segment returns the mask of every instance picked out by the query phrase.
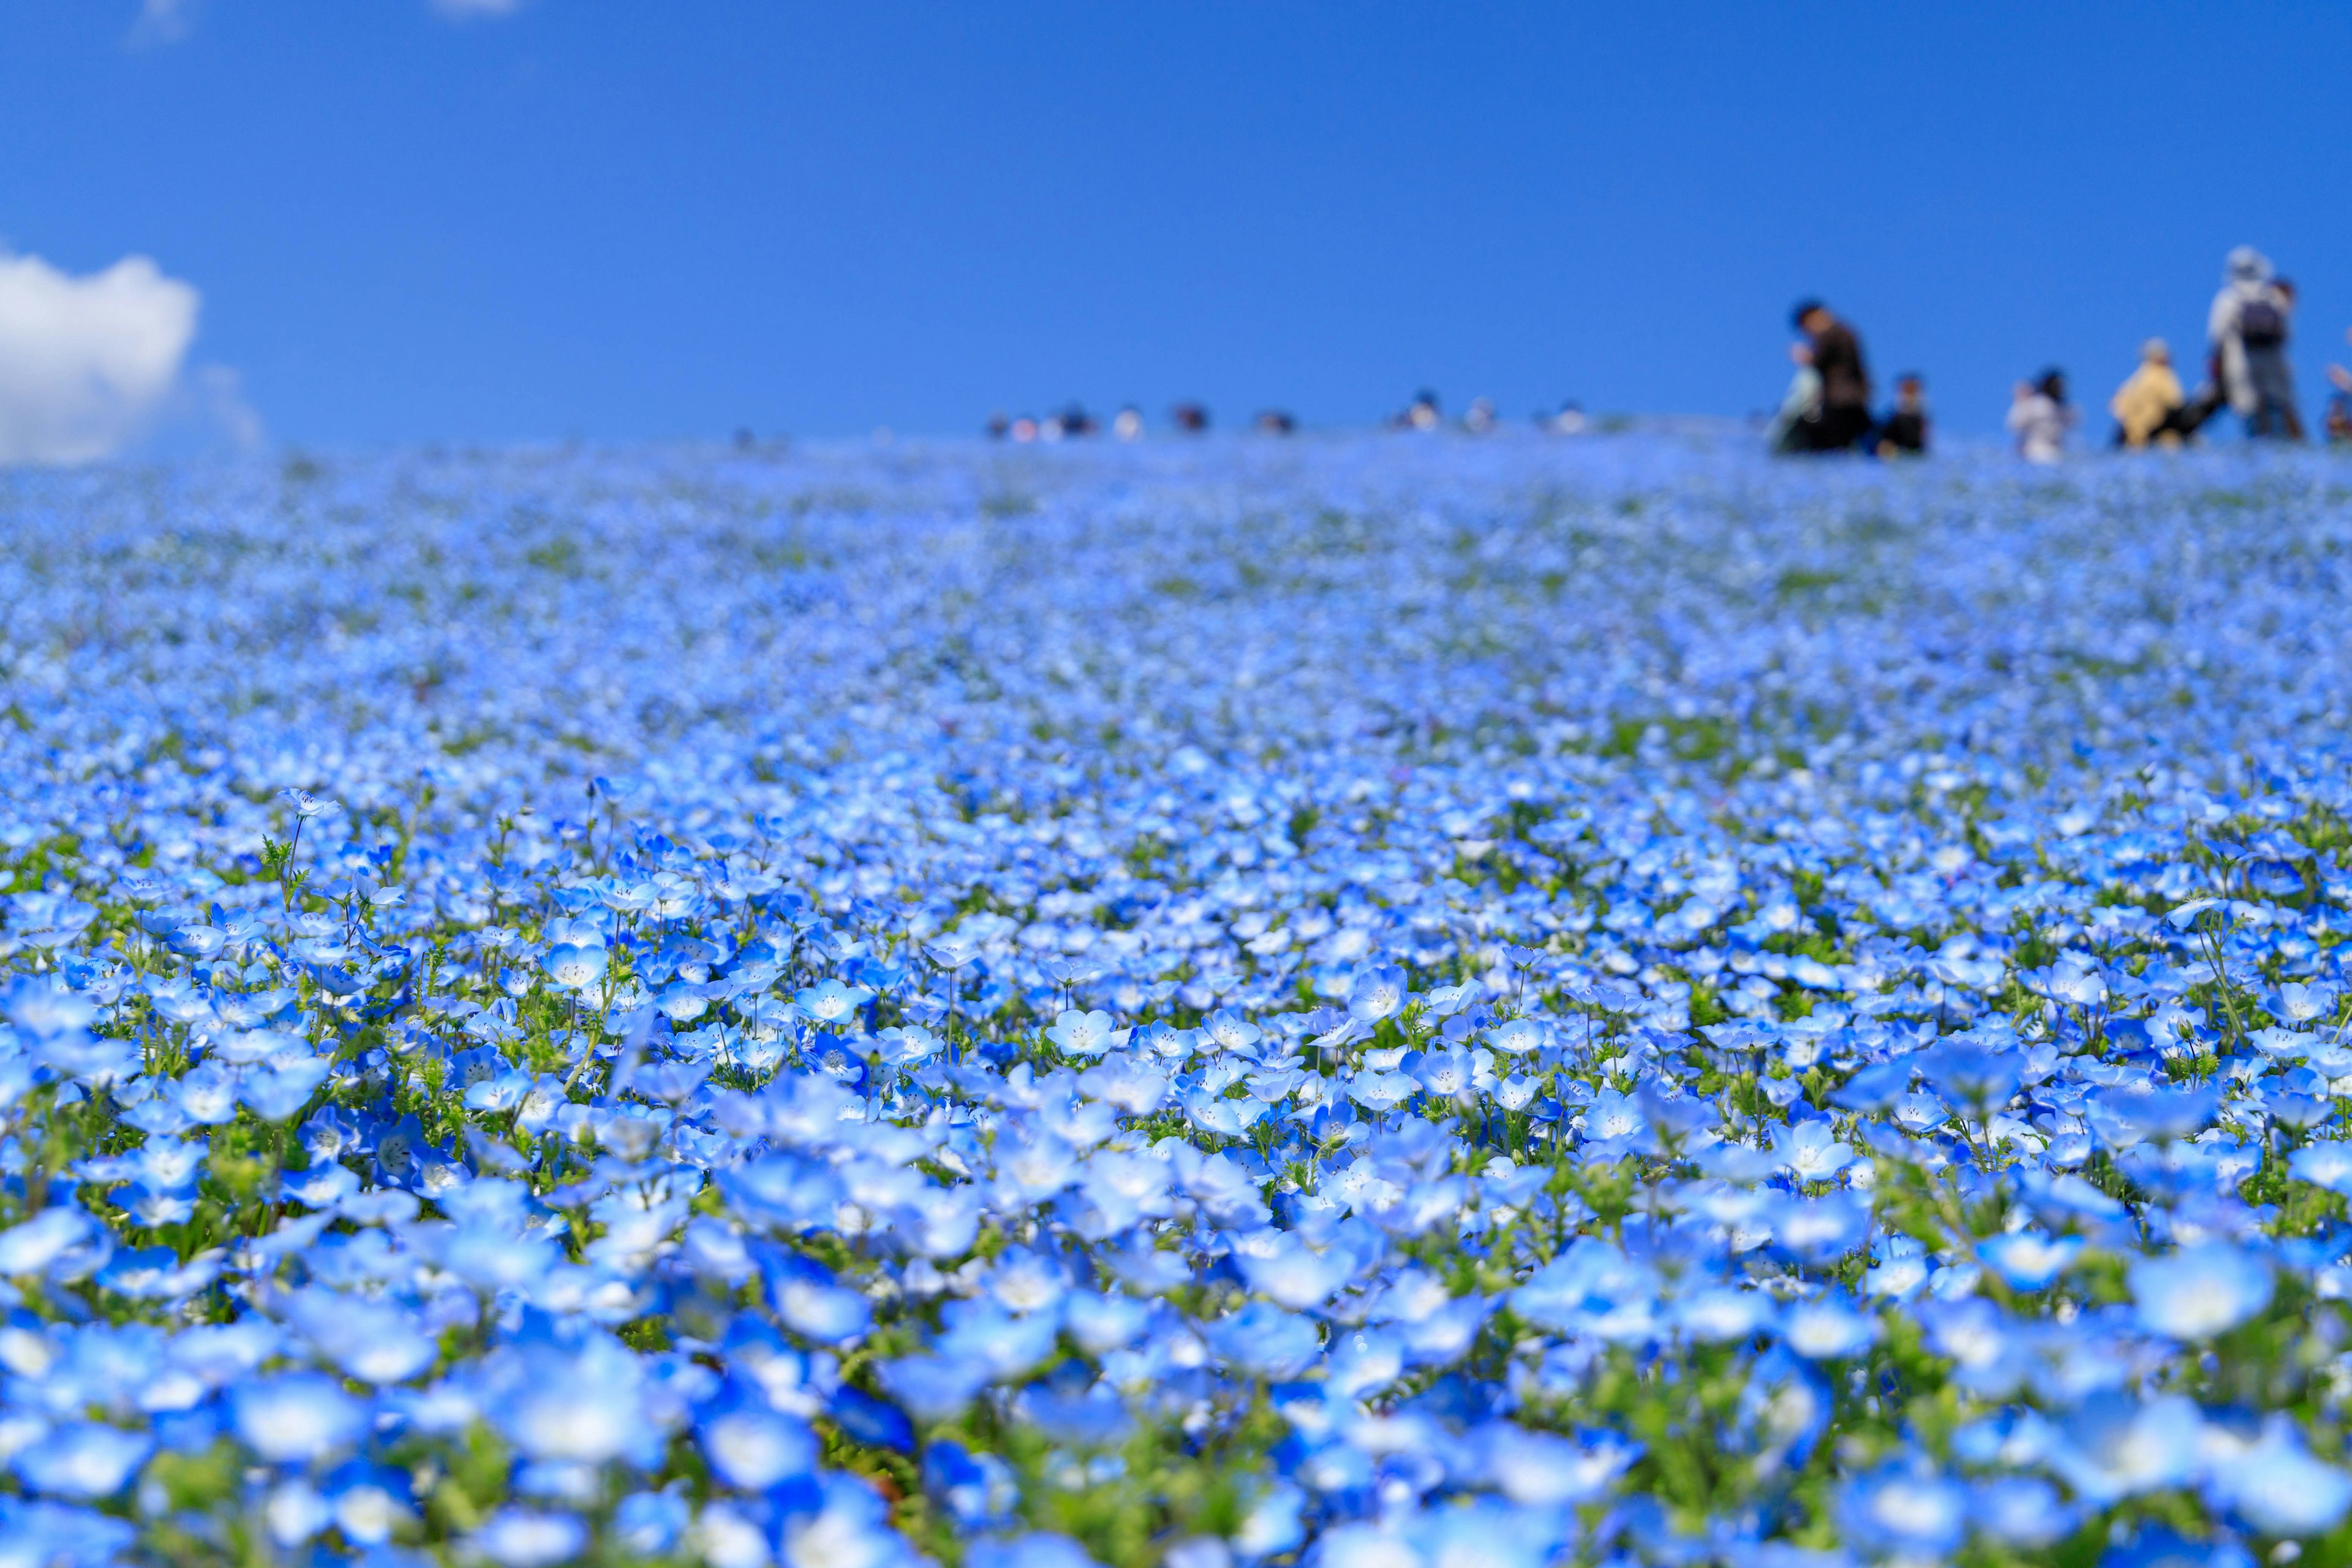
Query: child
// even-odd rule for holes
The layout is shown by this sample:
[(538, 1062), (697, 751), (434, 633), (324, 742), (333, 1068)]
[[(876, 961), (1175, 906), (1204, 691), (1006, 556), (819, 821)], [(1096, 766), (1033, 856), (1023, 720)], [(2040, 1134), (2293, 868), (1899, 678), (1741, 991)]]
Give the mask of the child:
[(1915, 373), (1903, 374), (1896, 380), (1896, 405), (1881, 427), (1876, 448), (1881, 458), (1923, 455), (1927, 451), (1929, 437), (1929, 415), (1924, 397), (1924, 380)]

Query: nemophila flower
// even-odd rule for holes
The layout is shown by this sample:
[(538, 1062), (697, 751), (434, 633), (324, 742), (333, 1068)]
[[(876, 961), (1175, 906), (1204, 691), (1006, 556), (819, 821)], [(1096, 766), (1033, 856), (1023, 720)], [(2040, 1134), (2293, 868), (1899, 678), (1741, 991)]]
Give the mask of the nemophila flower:
[(1375, 1024), (1391, 1017), (1402, 1010), (1406, 999), (1406, 984), (1403, 971), (1393, 966), (1373, 965), (1361, 970), (1350, 982), (1347, 994), (1347, 1005), (1349, 1016), (1362, 1024)]
[(786, 1478), (809, 1474), (815, 1465), (816, 1441), (804, 1424), (776, 1412), (753, 1405), (738, 1405), (713, 1416), (699, 1427), (699, 1445), (713, 1471), (729, 1484), (749, 1491), (762, 1491)]
[(286, 1304), (286, 1318), (326, 1356), (351, 1376), (379, 1384), (404, 1382), (433, 1365), (440, 1354), (434, 1338), (419, 1328), (412, 1316), (393, 1304), (341, 1295), (315, 1287), (290, 1296)]
[(587, 1528), (576, 1516), (508, 1507), (496, 1510), (467, 1539), (470, 1551), (503, 1568), (548, 1568), (578, 1556), (589, 1542)]
[(365, 1432), (367, 1408), (329, 1377), (314, 1373), (285, 1373), (238, 1385), (230, 1397), (236, 1436), (265, 1460), (284, 1465), (310, 1464), (355, 1444)]
[(866, 987), (845, 984), (839, 978), (828, 977), (820, 983), (796, 992), (794, 1000), (803, 1013), (820, 1025), (832, 1026), (845, 1020), (873, 998), (874, 993)]
[(2269, 1537), (2306, 1538), (2330, 1532), (2352, 1508), (2352, 1474), (2314, 1458), (2290, 1418), (2278, 1414), (2267, 1418), (2258, 1440), (2212, 1464), (2210, 1489), (2254, 1530)]
[(1210, 1016), (1202, 1024), (1202, 1031), (1220, 1049), (1231, 1052), (1246, 1052), (1253, 1048), (1263, 1037), (1263, 1032), (1253, 1021), (1221, 1008)]
[(1838, 1492), (1835, 1505), (1838, 1523), (1847, 1538), (1864, 1550), (1897, 1557), (1937, 1559), (1955, 1552), (1966, 1538), (1969, 1499), (1962, 1487), (1916, 1462), (1896, 1459), (1846, 1483)]
[(607, 972), (609, 957), (603, 946), (563, 942), (551, 947), (541, 961), (541, 968), (557, 985), (572, 991), (584, 991), (599, 983)]
[(2352, 1194), (2352, 1142), (2332, 1141), (2314, 1143), (2294, 1151), (2289, 1157), (2289, 1170), (2299, 1179), (2340, 1194)]
[(1513, 1057), (1523, 1056), (1540, 1049), (1549, 1043), (1549, 1032), (1542, 1023), (1531, 1017), (1518, 1017), (1507, 1020), (1487, 1030), (1484, 1038), (1494, 1050)]
[(297, 787), (288, 787), (278, 793), (295, 816), (307, 821), (320, 816), (332, 808), (330, 802), (321, 800), (307, 790)]
[(1509, 1297), (1511, 1309), (1525, 1321), (1561, 1332), (1591, 1333), (1605, 1339), (1635, 1342), (1647, 1338), (1655, 1323), (1659, 1282), (1655, 1272), (1597, 1237), (1580, 1237), (1559, 1258), (1534, 1271)]
[(1587, 1157), (1603, 1160), (1654, 1152), (1658, 1144), (1639, 1100), (1634, 1097), (1614, 1089), (1602, 1089), (1583, 1112)]
[(1584, 1504), (1607, 1494), (1642, 1452), (1641, 1446), (1603, 1432), (1586, 1432), (1573, 1438), (1497, 1422), (1477, 1434), (1485, 1474), (1496, 1489), (1516, 1502), (1540, 1507)]
[(688, 1501), (675, 1489), (635, 1492), (622, 1499), (614, 1510), (613, 1536), (625, 1551), (641, 1557), (656, 1557), (672, 1551), (684, 1537), (692, 1518)]
[(1834, 1194), (1809, 1199), (1792, 1198), (1777, 1205), (1769, 1215), (1774, 1245), (1805, 1263), (1821, 1264), (1844, 1256), (1861, 1245), (1870, 1226), (1870, 1210), (1862, 1201), (1844, 1194)]
[(2255, 1558), (2241, 1544), (2232, 1539), (2191, 1540), (2168, 1525), (2151, 1522), (2142, 1524), (2111, 1546), (2100, 1556), (2100, 1568), (2253, 1568)]
[(16, 1453), (11, 1467), (24, 1484), (40, 1492), (83, 1501), (110, 1497), (120, 1491), (153, 1449), (153, 1441), (145, 1436), (84, 1420), (48, 1432)]
[(2071, 1268), (2086, 1245), (2080, 1237), (2052, 1237), (2031, 1229), (2003, 1234), (1979, 1244), (1978, 1254), (2011, 1289), (2030, 1291), (2042, 1289)]
[(573, 1349), (542, 1342), (499, 1352), (483, 1369), (486, 1413), (517, 1450), (533, 1458), (600, 1463), (621, 1457), (650, 1466), (665, 1440), (659, 1408), (649, 1400), (644, 1371), (634, 1353), (610, 1338), (590, 1333)]
[(1773, 1154), (1780, 1168), (1800, 1183), (1832, 1180), (1855, 1158), (1852, 1150), (1838, 1142), (1829, 1122), (1809, 1120), (1774, 1131)]
[(85, 1246), (95, 1233), (92, 1222), (84, 1215), (70, 1208), (51, 1208), (0, 1232), (0, 1277), (37, 1275)]
[(2179, 1394), (2162, 1395), (2143, 1403), (2117, 1391), (2091, 1394), (2063, 1418), (2047, 1462), (2075, 1495), (2091, 1507), (2104, 1507), (2120, 1499), (2182, 1485), (2199, 1472), (2203, 1424), (2194, 1402)]
[(1114, 1042), (1115, 1032), (1110, 1014), (1101, 1010), (1087, 1012), (1064, 1010), (1055, 1025), (1045, 1030), (1046, 1037), (1063, 1050), (1077, 1056), (1099, 1057), (1108, 1050)]
[(1797, 1354), (1814, 1360), (1844, 1360), (1864, 1353), (1883, 1336), (1879, 1321), (1838, 1294), (1832, 1293), (1789, 1306), (1781, 1316), (1780, 1331), (1782, 1342)]
[(2273, 1270), (2265, 1260), (2224, 1243), (2210, 1242), (2186, 1247), (2164, 1258), (2135, 1259), (2127, 1272), (2138, 1321), (2149, 1331), (2186, 1341), (2206, 1341), (2255, 1316), (2270, 1304), (2274, 1287)]
[(2079, 1515), (2047, 1481), (2030, 1477), (2009, 1477), (1979, 1483), (1969, 1498), (1969, 1516), (1976, 1528), (1994, 1540), (2011, 1546), (2032, 1549), (2048, 1548), (2074, 1532), (2079, 1522)]

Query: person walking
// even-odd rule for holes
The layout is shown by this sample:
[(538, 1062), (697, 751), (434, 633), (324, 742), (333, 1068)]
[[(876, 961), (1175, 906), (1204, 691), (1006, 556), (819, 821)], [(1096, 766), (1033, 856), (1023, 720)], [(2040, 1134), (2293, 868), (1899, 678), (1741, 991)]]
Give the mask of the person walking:
[(1793, 324), (1808, 337), (1811, 366), (1822, 381), (1818, 406), (1798, 422), (1792, 433), (1791, 450), (1812, 452), (1847, 451), (1864, 442), (1874, 425), (1869, 408), (1871, 387), (1862, 345), (1854, 331), (1815, 299), (1801, 302), (1792, 313)]
[(2064, 372), (2052, 367), (2033, 383), (2018, 383), (2006, 423), (2016, 440), (2019, 455), (2032, 464), (2054, 464), (2062, 460), (2066, 435), (2077, 417), (2074, 410), (2067, 405)]
[(2116, 444), (2137, 450), (2153, 444), (2177, 447), (2183, 440), (2176, 419), (2185, 401), (2177, 374), (2171, 364), (2168, 346), (2162, 339), (2151, 338), (2140, 349), (2140, 363), (2110, 400), (2110, 411), (2117, 422)]
[(2224, 281), (2209, 311), (2209, 341), (2211, 349), (2214, 382), (2230, 405), (2243, 420), (2248, 437), (2258, 439), (2294, 439), (2301, 423), (2295, 413), (2292, 371), (2286, 353), (2294, 297), (2277, 286), (2270, 260), (2252, 247), (2241, 246), (2229, 252)]

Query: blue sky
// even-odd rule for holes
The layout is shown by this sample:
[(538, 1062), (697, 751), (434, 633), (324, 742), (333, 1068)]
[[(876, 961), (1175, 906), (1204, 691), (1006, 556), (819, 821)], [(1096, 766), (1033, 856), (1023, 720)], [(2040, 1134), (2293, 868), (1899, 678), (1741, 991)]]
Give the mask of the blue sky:
[(1483, 393), (1515, 418), (1572, 395), (1591, 408), (1738, 414), (1769, 405), (1784, 381), (1789, 303), (1817, 291), (1860, 323), (1877, 369), (1924, 368), (1948, 426), (1992, 428), (2014, 378), (2056, 362), (2099, 404), (2150, 332), (2193, 343), (2228, 246), (2259, 244), (2303, 287), (2298, 341), (2307, 405), (2352, 319), (2352, 163), (2339, 77), (2352, 47), (2352, 12), (2339, 5), (872, 5), (547, 0), (451, 8), (420, 0), (181, 0), (142, 26), (137, 0), (18, 0), (0, 67), (0, 240), (76, 275), (140, 254), (202, 295), (189, 364), (226, 368), (277, 441), (325, 445), (442, 439), (971, 431), (990, 413), (1203, 398), (1228, 422), (1278, 405), (1318, 425), (1369, 421), (1430, 384), (1454, 408)]

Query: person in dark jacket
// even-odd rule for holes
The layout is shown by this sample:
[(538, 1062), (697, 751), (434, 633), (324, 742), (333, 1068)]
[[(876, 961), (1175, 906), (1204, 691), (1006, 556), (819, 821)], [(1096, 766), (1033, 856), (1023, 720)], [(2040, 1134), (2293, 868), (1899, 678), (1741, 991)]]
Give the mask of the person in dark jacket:
[(1811, 342), (1812, 365), (1822, 380), (1818, 410), (1799, 423), (1794, 446), (1796, 450), (1817, 452), (1846, 451), (1864, 443), (1874, 424), (1870, 411), (1871, 385), (1860, 342), (1855, 332), (1818, 300), (1801, 302), (1793, 312), (1794, 324)]
[(1879, 429), (1877, 453), (1882, 458), (1925, 455), (1929, 446), (1930, 417), (1925, 396), (1923, 378), (1915, 373), (1897, 377), (1895, 405)]

